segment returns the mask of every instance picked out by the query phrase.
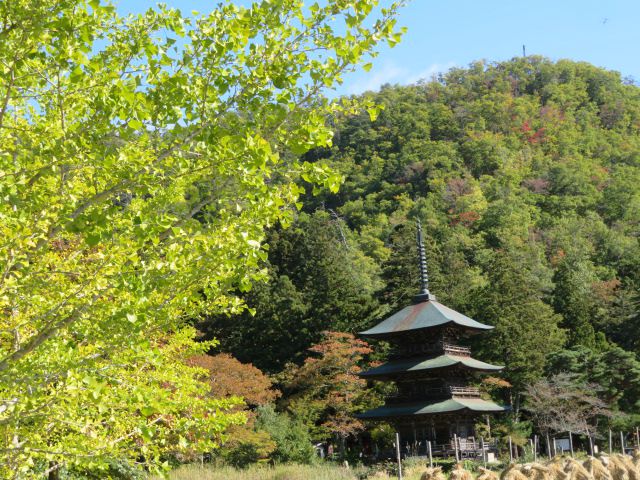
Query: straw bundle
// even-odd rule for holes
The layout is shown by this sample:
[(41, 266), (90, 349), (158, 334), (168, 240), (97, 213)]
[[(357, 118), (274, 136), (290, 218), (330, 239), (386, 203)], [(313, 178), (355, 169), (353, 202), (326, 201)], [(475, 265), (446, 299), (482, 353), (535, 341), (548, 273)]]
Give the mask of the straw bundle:
[(640, 473), (637, 468), (633, 458), (627, 455), (616, 455), (617, 458), (619, 458), (621, 463), (626, 467), (630, 480), (640, 480)]
[(595, 480), (613, 480), (611, 474), (603, 462), (598, 459), (594, 457), (590, 456), (585, 461), (583, 465), (593, 478)]
[(524, 465), (519, 465), (518, 468), (523, 475), (525, 475), (528, 479), (533, 480), (535, 473), (532, 469), (532, 468), (531, 464), (522, 464)]
[(565, 469), (569, 476), (569, 480), (593, 480), (592, 475), (585, 468), (580, 462), (570, 457), (567, 462)]
[(527, 476), (520, 471), (516, 466), (516, 465), (512, 463), (502, 473), (499, 480), (528, 480)]
[(499, 480), (499, 477), (497, 473), (493, 471), (483, 467), (478, 467), (481, 472), (476, 479), (477, 480)]
[(533, 465), (530, 463), (524, 463), (526, 464), (520, 466), (519, 469), (525, 477), (526, 477), (530, 480), (535, 480), (538, 475), (538, 473), (533, 469)]
[(608, 458), (607, 466), (612, 476), (613, 480), (630, 480), (629, 474), (626, 466), (624, 461), (621, 459), (619, 455), (613, 455)]
[(433, 468), (427, 468), (422, 474), (419, 480), (446, 480), (446, 478), (442, 471), (441, 467), (437, 467)]
[(462, 464), (457, 463), (453, 469), (450, 474), (450, 480), (474, 480), (472, 473), (468, 471), (463, 468)]
[(557, 480), (567, 480), (569, 475), (565, 470), (565, 459), (561, 457), (557, 457), (552, 460), (545, 465), (548, 470), (548, 474), (552, 479)]
[(556, 480), (552, 477), (550, 468), (541, 464), (537, 463), (530, 464), (530, 474), (526, 475), (533, 480)]

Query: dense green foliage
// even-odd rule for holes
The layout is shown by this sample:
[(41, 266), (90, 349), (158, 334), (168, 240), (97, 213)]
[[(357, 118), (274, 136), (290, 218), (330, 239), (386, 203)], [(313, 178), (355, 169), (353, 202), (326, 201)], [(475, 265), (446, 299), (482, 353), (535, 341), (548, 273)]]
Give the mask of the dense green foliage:
[(272, 458), (278, 462), (289, 462), (310, 463), (315, 459), (315, 454), (308, 429), (299, 419), (293, 419), (285, 413), (279, 413), (269, 406), (265, 406), (258, 409), (258, 416), (256, 420), (256, 428), (266, 431), (274, 441), (276, 445)]
[(224, 348), (274, 373), (288, 361), (302, 362), (304, 349), (318, 341), (324, 329), (355, 332), (376, 322), (386, 312), (407, 305), (418, 287), (414, 220), (419, 217), (426, 231), (431, 289), (443, 303), (497, 328), (477, 341), (478, 357), (506, 365), (504, 376), (512, 385), (510, 391), (496, 390), (518, 410), (526, 384), (565, 369), (581, 375), (580, 381), (599, 382), (614, 410), (637, 412), (638, 357), (640, 254), (640, 88), (624, 81), (618, 74), (583, 63), (528, 57), (496, 64), (478, 62), (465, 69), (454, 69), (432, 81), (404, 87), (386, 86), (372, 97), (385, 108), (373, 122), (366, 115), (334, 117), (336, 131), (333, 146), (310, 151), (304, 158), (309, 161), (325, 161), (346, 177), (340, 192), (306, 196), (304, 210), (290, 230), (274, 229), (269, 233), (269, 281), (246, 296), (255, 313), (234, 321), (210, 318), (205, 327), (217, 333)]

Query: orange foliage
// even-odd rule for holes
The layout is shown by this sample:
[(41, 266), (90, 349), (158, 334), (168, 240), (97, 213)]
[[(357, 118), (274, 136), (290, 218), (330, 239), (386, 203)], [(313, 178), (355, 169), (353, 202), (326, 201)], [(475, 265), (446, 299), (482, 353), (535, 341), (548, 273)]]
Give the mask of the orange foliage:
[(272, 387), (272, 383), (269, 377), (251, 364), (243, 364), (229, 354), (222, 353), (214, 356), (206, 355), (199, 355), (191, 358), (190, 363), (206, 369), (210, 372), (209, 380), (212, 396), (222, 398), (232, 396), (242, 397), (248, 406), (257, 406), (272, 403), (281, 393)]
[(513, 385), (506, 380), (498, 377), (488, 376), (482, 380), (483, 385), (490, 389), (495, 388), (509, 388)]
[(615, 298), (616, 290), (620, 287), (621, 283), (620, 279), (615, 278), (607, 281), (601, 281), (592, 283), (591, 288), (596, 298), (603, 302), (611, 302)]

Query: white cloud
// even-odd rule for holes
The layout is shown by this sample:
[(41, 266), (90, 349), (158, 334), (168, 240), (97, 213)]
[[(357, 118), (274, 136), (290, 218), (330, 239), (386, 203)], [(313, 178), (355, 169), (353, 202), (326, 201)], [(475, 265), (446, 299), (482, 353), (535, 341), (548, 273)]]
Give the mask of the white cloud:
[(445, 64), (441, 64), (435, 63), (431, 65), (425, 69), (414, 74), (407, 78), (406, 82), (402, 82), (408, 84), (416, 83), (421, 80), (425, 80), (429, 81), (435, 76), (439, 74), (447, 71), (452, 68), (456, 66), (455, 62), (449, 62)]
[(348, 88), (349, 94), (359, 94), (368, 91), (376, 91), (383, 85), (387, 83), (405, 85), (415, 83), (422, 79), (430, 80), (435, 75), (439, 73), (444, 72), (454, 66), (454, 62), (443, 64), (436, 63), (431, 65), (424, 69), (417, 71), (413, 71), (409, 68), (397, 65), (394, 61), (388, 61), (378, 66), (374, 66), (372, 70), (364, 75), (364, 79), (359, 81), (354, 81)]
[(386, 62), (379, 67), (374, 67), (370, 72), (366, 73), (364, 81), (356, 82), (350, 86), (349, 93), (354, 94), (358, 94), (367, 91), (378, 90), (384, 83), (399, 83), (403, 77), (406, 77), (409, 73), (407, 69), (400, 67), (393, 62)]

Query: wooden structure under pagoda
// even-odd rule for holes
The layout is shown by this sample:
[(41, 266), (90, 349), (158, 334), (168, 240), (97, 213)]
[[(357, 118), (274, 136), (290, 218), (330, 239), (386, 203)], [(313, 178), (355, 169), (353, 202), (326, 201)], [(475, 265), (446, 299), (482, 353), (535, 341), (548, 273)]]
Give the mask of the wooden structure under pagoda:
[(477, 375), (501, 371), (502, 367), (489, 364), (473, 358), (470, 349), (459, 344), (463, 337), (488, 331), (494, 327), (480, 323), (437, 302), (435, 296), (429, 292), (426, 260), (420, 224), (418, 224), (418, 248), (422, 288), (420, 293), (414, 297), (414, 302), (370, 329), (360, 333), (361, 337), (385, 340), (392, 345), (392, 353), (388, 361), (377, 367), (361, 373), (362, 378), (394, 382), (397, 388), (394, 395), (386, 399), (385, 405), (365, 412), (358, 416), (363, 419), (384, 420), (395, 425), (400, 434), (402, 445), (413, 445), (415, 453), (424, 453), (428, 441), (442, 453), (453, 450), (453, 438), (460, 439), (457, 444), (462, 450), (479, 448), (473, 427), (482, 415), (505, 411), (504, 407), (482, 397), (477, 387), (469, 386)]

